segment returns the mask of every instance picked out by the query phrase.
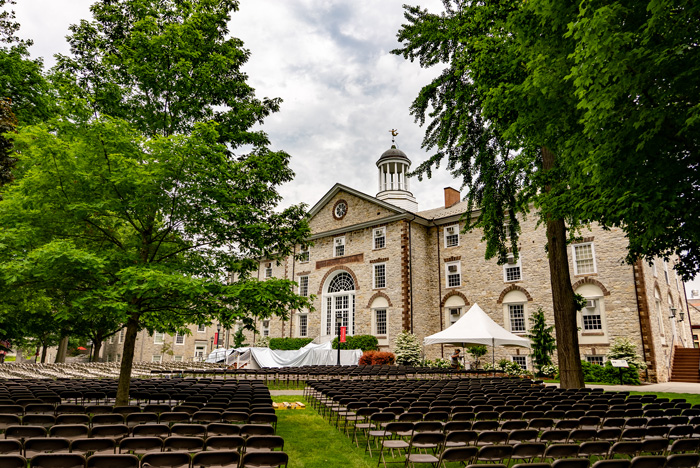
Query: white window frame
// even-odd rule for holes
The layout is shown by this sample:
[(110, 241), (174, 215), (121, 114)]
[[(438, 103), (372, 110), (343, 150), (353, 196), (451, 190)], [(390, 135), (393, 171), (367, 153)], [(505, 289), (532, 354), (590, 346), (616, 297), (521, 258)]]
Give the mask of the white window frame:
[(301, 337), (307, 337), (308, 335), (308, 314), (304, 313), (303, 314), (299, 314), (298, 323), (298, 336)]
[[(455, 307), (453, 306), (446, 307), (447, 311), (447, 321), (450, 325), (450, 326), (457, 322), (463, 315), (464, 307), (460, 306)], [(452, 313), (456, 311), (456, 314)]]
[(302, 275), (304, 276), (299, 276), (298, 296), (308, 297), (309, 295), (309, 276), (307, 275)]
[[(454, 288), (462, 286), (461, 273), (461, 261), (456, 261), (454, 262), (449, 262), (445, 263), (445, 283), (447, 288)], [(450, 285), (450, 272), (449, 270), (450, 266), (454, 266), (457, 265), (457, 272), (451, 274), (453, 275), (457, 275), (459, 280), (458, 284), (454, 285)]]
[(173, 361), (176, 362), (183, 362), (183, 355), (174, 355), (173, 357)]
[[(444, 226), (444, 242), (445, 248), (454, 247), (458, 247), (460, 244), (460, 231), (459, 224), (453, 224), (455, 225)], [(453, 243), (453, 239), (448, 240), (448, 238), (452, 238), (456, 239), (456, 243)], [(447, 233), (451, 230), (454, 232), (450, 234)]]
[[(387, 272), (386, 263), (377, 263), (373, 264), (372, 275), (372, 279), (373, 289), (385, 289), (387, 286)], [(378, 274), (378, 269), (383, 269), (383, 276)], [(379, 283), (383, 280), (383, 284)]]
[[(511, 361), (514, 362), (518, 363), (523, 370), (528, 370), (528, 362), (527, 355), (512, 355), (511, 357)], [(524, 363), (518, 362), (520, 360), (524, 361)]]
[(153, 335), (154, 343), (155, 344), (163, 344), (165, 341), (165, 333), (161, 332), (155, 331)]
[[(373, 229), (373, 250), (377, 250), (386, 248), (386, 227), (381, 227)], [(378, 242), (382, 243), (379, 247), (378, 244), (377, 246)]]
[[(574, 275), (595, 274), (597, 273), (597, 267), (595, 251), (595, 247), (593, 242), (586, 242), (582, 243), (572, 244), (572, 255), (574, 271)], [(577, 248), (583, 247), (586, 246), (590, 246), (591, 250), (593, 269), (591, 272), (579, 273), (579, 269), (578, 260), (576, 253)]]
[(150, 362), (157, 363), (161, 363), (162, 361), (162, 355), (152, 355), (152, 361)]
[(299, 257), (299, 263), (308, 263), (310, 260), (310, 250), (308, 247), (304, 250), (300, 250)]
[(605, 360), (605, 356), (603, 355), (586, 355), (584, 356), (587, 362), (596, 365), (604, 366), (606, 361)]
[[(185, 343), (185, 336), (184, 334), (176, 333), (174, 337), (174, 345), (184, 345)], [(182, 342), (178, 342), (179, 339)]]
[[(333, 257), (341, 257), (345, 255), (345, 249), (346, 245), (345, 240), (345, 236), (338, 236), (340, 237), (335, 237), (333, 240)], [(338, 255), (339, 249), (343, 250)]]
[(198, 325), (197, 333), (206, 333), (206, 326), (204, 325)]
[(670, 278), (668, 270), (668, 264), (664, 259), (664, 272), (666, 283), (670, 285)]
[(261, 335), (264, 337), (269, 337), (270, 335), (270, 320), (265, 318), (262, 322), (262, 326)]
[[(507, 313), (509, 328), (509, 332), (516, 334), (526, 334), (528, 329), (527, 305), (524, 303), (508, 303), (507, 306)], [(523, 323), (523, 329), (517, 331), (513, 329), (513, 319), (511, 307), (521, 306), (523, 315), (522, 319)]]
[[(521, 256), (519, 256), (518, 261), (510, 264), (510, 260), (514, 258), (514, 256), (508, 256), (509, 262), (503, 265), (503, 278), (504, 282), (508, 283), (515, 282), (523, 280), (522, 268), (521, 263)], [(508, 279), (508, 270), (509, 268), (513, 269), (517, 267), (519, 274), (517, 279)]]
[(272, 277), (272, 262), (266, 262), (265, 265), (264, 272), (264, 276), (266, 279)]
[(121, 344), (123, 343), (125, 335), (125, 328), (122, 328), (119, 332), (118, 343)]
[[(388, 308), (384, 307), (378, 307), (372, 309), (372, 330), (374, 335), (383, 337), (388, 335)], [(384, 332), (380, 334), (379, 327), (379, 313), (384, 313)]]
[[(204, 360), (207, 356), (207, 344), (205, 343), (200, 342), (196, 342), (194, 347), (193, 356), (195, 360), (199, 359)], [(197, 355), (199, 351), (201, 351), (201, 355)]]
[[(595, 301), (595, 306), (591, 308), (592, 307), (584, 307), (581, 311), (581, 329), (582, 333), (590, 332), (591, 333), (599, 333), (604, 332), (605, 327), (603, 321), (604, 320), (601, 308), (600, 298), (586, 298), (586, 301)], [(585, 320), (585, 316), (597, 316), (599, 320), (600, 324), (600, 328), (587, 328)]]

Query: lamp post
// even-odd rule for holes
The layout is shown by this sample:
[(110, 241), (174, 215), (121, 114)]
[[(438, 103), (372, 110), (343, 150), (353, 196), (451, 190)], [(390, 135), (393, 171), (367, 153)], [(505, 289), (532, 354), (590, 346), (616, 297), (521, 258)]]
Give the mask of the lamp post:
[(340, 366), (340, 354), (341, 346), (340, 337), (341, 329), (342, 315), (340, 311), (337, 311), (336, 315), (337, 331), (338, 342), (337, 361), (337, 365)]
[(218, 324), (217, 322), (217, 326), (216, 345), (216, 349), (220, 348), (219, 347), (219, 344), (221, 340), (220, 336), (221, 326), (220, 321)]

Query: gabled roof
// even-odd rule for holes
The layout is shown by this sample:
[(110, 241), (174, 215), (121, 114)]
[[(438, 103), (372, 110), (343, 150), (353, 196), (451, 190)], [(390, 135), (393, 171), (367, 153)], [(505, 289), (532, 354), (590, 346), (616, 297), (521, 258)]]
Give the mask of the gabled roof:
[(316, 215), (338, 192), (343, 191), (362, 199), (368, 202), (373, 203), (386, 209), (394, 212), (397, 214), (405, 214), (410, 213), (408, 211), (369, 195), (351, 188), (339, 183), (336, 183), (309, 211), (309, 215), (312, 217)]
[(416, 212), (417, 215), (429, 220), (437, 220), (457, 215), (462, 215), (467, 211), (468, 205), (468, 201), (461, 201), (447, 208), (442, 207)]

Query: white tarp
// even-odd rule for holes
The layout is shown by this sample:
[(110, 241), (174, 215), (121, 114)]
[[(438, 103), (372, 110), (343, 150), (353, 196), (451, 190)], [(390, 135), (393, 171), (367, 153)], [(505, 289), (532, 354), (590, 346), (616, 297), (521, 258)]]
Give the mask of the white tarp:
[[(220, 350), (213, 351), (205, 361), (210, 362), (221, 362), (225, 361), (230, 365), (237, 363), (239, 367), (244, 363), (248, 363), (245, 368), (269, 368), (294, 367), (316, 365), (335, 365), (337, 361), (337, 350), (332, 349), (332, 344), (329, 342), (321, 345), (311, 343), (298, 350), (274, 350), (256, 347)], [(362, 350), (341, 350), (340, 365), (357, 365), (362, 354)]]
[(473, 345), (500, 346), (512, 346), (530, 348), (530, 340), (512, 333), (506, 330), (491, 319), (478, 305), (474, 304), (460, 319), (448, 328), (425, 338), (424, 345), (434, 344)]

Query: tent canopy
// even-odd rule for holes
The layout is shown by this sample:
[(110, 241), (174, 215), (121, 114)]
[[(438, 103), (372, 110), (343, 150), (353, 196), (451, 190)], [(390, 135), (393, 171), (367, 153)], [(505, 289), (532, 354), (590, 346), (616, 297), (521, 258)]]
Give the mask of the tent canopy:
[(530, 348), (530, 340), (512, 333), (506, 330), (491, 319), (478, 305), (474, 304), (458, 321), (446, 329), (425, 338), (423, 344), (428, 345), (433, 344), (472, 345), (503, 346), (510, 346)]

